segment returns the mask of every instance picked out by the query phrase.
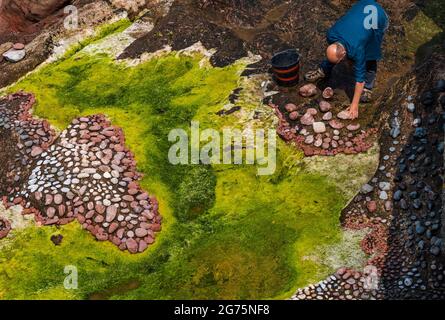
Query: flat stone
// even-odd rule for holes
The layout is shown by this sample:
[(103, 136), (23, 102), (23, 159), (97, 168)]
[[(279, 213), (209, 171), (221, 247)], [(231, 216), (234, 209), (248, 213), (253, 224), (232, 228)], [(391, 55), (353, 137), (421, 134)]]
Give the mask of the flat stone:
[(290, 113), (291, 113), (297, 110), (297, 106), (296, 105), (292, 103), (289, 103), (285, 105), (285, 110)]
[(385, 191), (389, 191), (391, 187), (390, 183), (388, 182), (380, 182), (379, 185), (379, 189)]
[(328, 112), (332, 108), (330, 103), (326, 101), (321, 101), (319, 104), (320, 110), (323, 112)]
[(300, 119), (300, 123), (304, 125), (306, 125), (308, 126), (313, 124), (315, 120), (314, 121), (314, 117), (311, 114), (307, 113), (303, 115)]
[(63, 199), (62, 195), (58, 194), (57, 193), (54, 197), (54, 203), (58, 205), (62, 203)]
[(17, 50), (21, 50), (25, 49), (25, 45), (22, 43), (16, 43), (13, 45), (13, 49)]
[(299, 90), (300, 95), (304, 97), (309, 97), (314, 96), (317, 92), (317, 87), (313, 84), (309, 84), (302, 86)]
[(305, 140), (305, 143), (308, 144), (312, 144), (314, 141), (314, 136), (312, 135), (308, 135)]
[(26, 55), (26, 50), (21, 50), (11, 49), (1, 55), (8, 61), (14, 63), (18, 62), (24, 59)]
[(400, 201), (402, 199), (403, 195), (402, 191), (400, 190), (396, 190), (396, 191), (393, 195), (393, 199), (396, 201)]
[(145, 229), (141, 228), (137, 228), (135, 231), (135, 235), (138, 237), (142, 238), (146, 236), (147, 234), (148, 236), (148, 231)]
[(380, 191), (379, 196), (380, 199), (383, 200), (387, 200), (388, 198), (387, 192), (385, 191)]
[(289, 114), (289, 118), (294, 121), (297, 120), (297, 119), (299, 115), (300, 114), (296, 111), (294, 111)]
[(333, 116), (332, 113), (333, 112), (328, 112), (324, 114), (322, 118), (322, 120), (327, 121), (331, 120)]
[(106, 220), (107, 222), (111, 222), (115, 219), (117, 212), (117, 207), (115, 207), (114, 205), (112, 206), (107, 207), (106, 212)]
[(308, 108), (306, 111), (306, 113), (311, 114), (313, 116), (317, 115), (318, 111), (314, 108)]
[(1, 55), (12, 48), (13, 47), (13, 43), (11, 42), (5, 42), (7, 43), (0, 44), (0, 53)]
[(326, 87), (323, 92), (322, 95), (324, 99), (331, 99), (334, 95), (334, 90), (330, 87)]
[(377, 203), (374, 201), (371, 201), (367, 202), (367, 208), (370, 213), (374, 213), (377, 209)]
[(326, 132), (326, 127), (324, 123), (325, 122), (314, 122), (313, 125), (313, 129), (315, 133), (322, 133)]
[(348, 120), (350, 119), (349, 112), (345, 110), (340, 112), (337, 115), (338, 118), (344, 120)]
[(31, 149), (31, 156), (34, 157), (35, 157), (41, 154), (42, 152), (43, 154), (43, 149), (39, 147), (35, 146)]
[(349, 131), (355, 131), (359, 129), (360, 129), (360, 124), (350, 124), (345, 128)]
[(96, 212), (100, 214), (103, 214), (105, 212), (106, 208), (105, 206), (99, 203), (96, 203), (94, 209), (95, 207)]
[(362, 186), (361, 191), (362, 194), (367, 194), (371, 193), (374, 189), (374, 187), (368, 184), (366, 184)]
[(330, 121), (329, 120), (329, 125), (334, 129), (340, 130), (341, 129), (344, 127), (344, 126), (345, 125), (340, 122), (334, 119)]
[(55, 208), (51, 207), (49, 207), (48, 209), (47, 207), (46, 214), (48, 218), (52, 218), (54, 217), (56, 212)]
[(148, 245), (145, 241), (141, 240), (139, 243), (138, 252), (142, 252), (146, 250), (145, 249), (149, 246)]
[(130, 238), (126, 240), (126, 246), (129, 252), (133, 253), (137, 253), (138, 251), (138, 244), (134, 239)]

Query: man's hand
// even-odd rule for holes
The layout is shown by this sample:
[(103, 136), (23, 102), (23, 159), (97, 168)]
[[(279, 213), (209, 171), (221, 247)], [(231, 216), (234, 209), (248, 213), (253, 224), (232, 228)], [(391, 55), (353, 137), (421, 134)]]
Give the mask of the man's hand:
[(347, 110), (349, 113), (350, 119), (354, 119), (358, 118), (358, 113), (360, 98), (363, 92), (365, 83), (363, 82), (357, 82), (355, 88), (355, 90), (353, 100), (350, 106)]
[(358, 104), (351, 104), (351, 105), (347, 110), (349, 114), (349, 118), (352, 120), (358, 118), (359, 114), (359, 108)]

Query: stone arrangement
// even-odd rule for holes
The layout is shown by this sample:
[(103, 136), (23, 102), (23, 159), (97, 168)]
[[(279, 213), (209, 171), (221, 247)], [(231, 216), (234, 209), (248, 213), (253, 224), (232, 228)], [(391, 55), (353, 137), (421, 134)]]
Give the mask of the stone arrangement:
[[(345, 111), (333, 106), (329, 101), (313, 99), (307, 103), (304, 103), (298, 106), (292, 103), (288, 103), (283, 106), (278, 106), (271, 103), (279, 119), (279, 125), (277, 131), (282, 138), (287, 141), (293, 141), (302, 149), (306, 156), (320, 155), (331, 156), (341, 153), (352, 154), (363, 152), (369, 149), (372, 145), (368, 138), (378, 131), (372, 128), (365, 130), (361, 130), (361, 125), (356, 121), (349, 120), (348, 115)], [(316, 94), (314, 85), (307, 85), (300, 88), (300, 93), (307, 98)]]
[(361, 300), (380, 299), (384, 296), (374, 288), (375, 275), (371, 269), (368, 274), (367, 274), (344, 268), (340, 268), (337, 272), (326, 279), (318, 283), (299, 290), (292, 296), (291, 300)]
[(439, 80), (432, 90), (427, 91), (416, 100), (409, 95), (405, 104), (397, 107), (390, 115), (388, 129), (382, 133), (380, 141), (382, 154), (379, 167), (374, 177), (366, 184), (343, 212), (343, 226), (349, 229), (365, 229), (369, 231), (361, 243), (361, 249), (370, 256), (367, 265), (372, 274), (366, 274), (366, 269), (362, 272), (342, 268), (329, 278), (319, 283), (297, 291), (293, 299), (445, 299), (445, 260), (443, 238), (445, 234), (442, 220), (443, 210), (444, 161), (445, 107), (445, 80)]
[[(33, 120), (28, 111), (34, 101), (33, 97), (25, 94), (11, 95), (3, 102), (4, 106), (0, 110), (0, 119), (8, 117), (7, 123), (2, 129), (17, 132), (16, 161), (10, 164), (8, 173), (1, 176), (8, 186), (4, 200), (7, 206), (20, 205), (25, 209), (23, 213), (35, 215), (36, 221), (43, 225), (63, 225), (76, 219), (100, 241), (110, 241), (123, 250), (127, 250), (132, 253), (142, 252), (155, 240), (155, 232), (161, 231), (161, 217), (158, 212), (157, 200), (141, 189), (138, 183), (142, 176), (136, 170), (136, 163), (132, 153), (124, 146), (124, 136), (122, 130), (111, 125), (102, 114), (74, 119), (68, 128), (54, 141), (55, 134), (46, 121)], [(10, 101), (21, 101), (19, 111), (14, 111), (16, 106)], [(10, 131), (8, 135), (2, 134), (2, 142), (12, 135)], [(24, 119), (12, 121), (11, 115)]]

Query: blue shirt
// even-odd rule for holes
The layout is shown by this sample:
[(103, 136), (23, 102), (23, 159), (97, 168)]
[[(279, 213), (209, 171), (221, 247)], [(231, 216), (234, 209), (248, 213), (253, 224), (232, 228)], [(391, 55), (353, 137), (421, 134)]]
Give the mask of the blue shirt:
[(342, 17), (328, 30), (327, 36), (327, 40), (329, 44), (337, 42), (341, 43), (346, 49), (348, 58), (354, 61), (354, 67), (355, 77), (357, 82), (364, 82), (366, 73), (366, 61), (373, 60), (381, 60), (382, 56), (381, 50), (384, 34), (388, 26), (388, 16), (382, 7), (374, 0), (360, 0)]

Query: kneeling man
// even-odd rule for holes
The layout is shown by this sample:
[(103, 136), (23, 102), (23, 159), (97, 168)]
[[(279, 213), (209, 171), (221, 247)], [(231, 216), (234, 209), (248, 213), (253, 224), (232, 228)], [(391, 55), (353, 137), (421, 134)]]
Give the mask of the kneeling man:
[(388, 16), (382, 7), (374, 0), (360, 0), (342, 17), (329, 30), (327, 34), (327, 40), (329, 44), (326, 53), (326, 58), (317, 70), (308, 72), (305, 76), (305, 79), (310, 82), (315, 82), (330, 76), (334, 66), (347, 58), (353, 61), (356, 83), (353, 100), (348, 110), (351, 120), (358, 117), (359, 102), (367, 103), (371, 101), (372, 93), (376, 77), (377, 67), (377, 61), (381, 60), (382, 56), (382, 44), (384, 35), (388, 27)]

